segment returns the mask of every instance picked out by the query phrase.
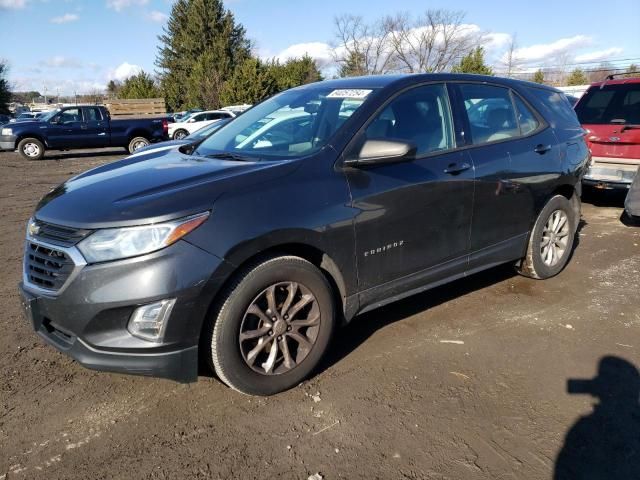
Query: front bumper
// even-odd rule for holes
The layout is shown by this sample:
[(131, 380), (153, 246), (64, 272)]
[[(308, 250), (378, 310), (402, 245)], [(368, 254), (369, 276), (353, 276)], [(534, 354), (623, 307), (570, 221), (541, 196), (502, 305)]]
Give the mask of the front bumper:
[(5, 150), (13, 151), (16, 147), (16, 137), (14, 136), (0, 135), (0, 151)]
[[(198, 344), (203, 320), (214, 295), (222, 280), (216, 274), (225, 262), (185, 241), (180, 241), (170, 247), (155, 253), (136, 258), (85, 266), (56, 294), (47, 294), (37, 287), (24, 282), (19, 287), (25, 314), (33, 329), (49, 344), (89, 368), (99, 370), (166, 378), (181, 382), (196, 382), (198, 370)], [(176, 302), (169, 318), (162, 342), (156, 343), (138, 338), (129, 333), (127, 326), (132, 313), (138, 306), (173, 297)]]

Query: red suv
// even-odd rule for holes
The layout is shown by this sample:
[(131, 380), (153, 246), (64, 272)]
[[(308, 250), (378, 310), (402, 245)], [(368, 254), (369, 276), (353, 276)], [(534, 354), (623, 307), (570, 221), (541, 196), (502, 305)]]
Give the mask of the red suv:
[(610, 75), (605, 81), (592, 84), (575, 106), (575, 110), (581, 124), (587, 131), (586, 138), (592, 153), (592, 162), (584, 178), (583, 183), (601, 188), (629, 188), (640, 165), (640, 76), (633, 78), (615, 78), (617, 75)]

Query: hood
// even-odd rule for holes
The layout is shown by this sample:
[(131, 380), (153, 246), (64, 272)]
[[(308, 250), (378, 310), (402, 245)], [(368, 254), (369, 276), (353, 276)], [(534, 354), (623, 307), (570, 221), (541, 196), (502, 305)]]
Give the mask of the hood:
[(41, 124), (41, 121), (37, 119), (15, 119), (15, 121), (5, 124), (12, 127), (17, 126), (24, 127), (28, 127)]
[(137, 225), (169, 220), (211, 209), (216, 199), (227, 190), (272, 180), (293, 170), (297, 161), (251, 162), (215, 159), (186, 155), (174, 149), (129, 158), (93, 169), (71, 179), (57, 187), (43, 197), (37, 206), (35, 216), (45, 222), (78, 228), (100, 228)]
[(141, 148), (135, 151), (129, 158), (134, 157), (138, 157), (152, 153), (156, 153), (165, 150), (169, 150), (180, 146), (189, 144), (193, 142), (193, 139), (188, 140), (187, 138), (179, 140), (173, 140), (161, 142), (149, 145)]

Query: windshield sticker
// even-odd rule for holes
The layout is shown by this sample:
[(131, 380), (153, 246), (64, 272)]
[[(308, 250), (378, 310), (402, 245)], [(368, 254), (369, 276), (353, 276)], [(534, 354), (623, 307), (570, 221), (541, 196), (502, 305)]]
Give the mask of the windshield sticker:
[(327, 98), (342, 98), (363, 99), (367, 97), (373, 90), (367, 89), (336, 89), (327, 95)]

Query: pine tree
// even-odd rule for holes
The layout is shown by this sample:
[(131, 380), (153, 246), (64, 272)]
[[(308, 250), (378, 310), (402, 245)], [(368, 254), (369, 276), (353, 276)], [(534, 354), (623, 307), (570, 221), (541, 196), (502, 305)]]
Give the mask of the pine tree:
[(534, 73), (532, 81), (536, 83), (543, 84), (545, 83), (545, 80), (543, 71), (540, 69)]
[(364, 55), (356, 52), (352, 52), (341, 66), (339, 72), (339, 77), (345, 77), (362, 76), (367, 74), (365, 63)]
[(127, 78), (119, 89), (119, 97), (123, 99), (136, 99), (157, 98), (161, 96), (160, 90), (157, 85), (155, 79), (149, 74), (143, 71), (138, 74)]
[(160, 70), (161, 85), (164, 93), (168, 108), (174, 110), (193, 107), (210, 108), (218, 107), (219, 98), (224, 79), (228, 78), (243, 61), (250, 56), (250, 43), (246, 36), (244, 27), (236, 22), (232, 13), (225, 9), (221, 0), (176, 0), (163, 34), (159, 37), (160, 43), (156, 64)]
[(8, 105), (11, 100), (11, 94), (8, 81), (6, 77), (8, 72), (8, 66), (6, 62), (0, 60), (0, 113), (8, 113)]
[(493, 70), (484, 63), (484, 47), (476, 47), (475, 49), (461, 59), (460, 63), (452, 69), (452, 72), (457, 73), (468, 73), (488, 75), (493, 75)]
[(316, 61), (306, 54), (301, 58), (294, 58), (287, 60), (283, 65), (274, 59), (268, 66), (276, 82), (278, 90), (281, 91), (298, 86), (323, 80), (322, 76), (317, 66)]
[(575, 68), (570, 74), (566, 82), (568, 86), (583, 85), (589, 82), (583, 70), (579, 68)]
[(220, 98), (221, 102), (226, 105), (239, 104), (255, 104), (278, 92), (279, 90), (276, 79), (269, 67), (265, 65), (257, 58), (248, 58), (236, 69), (231, 77), (223, 85)]

